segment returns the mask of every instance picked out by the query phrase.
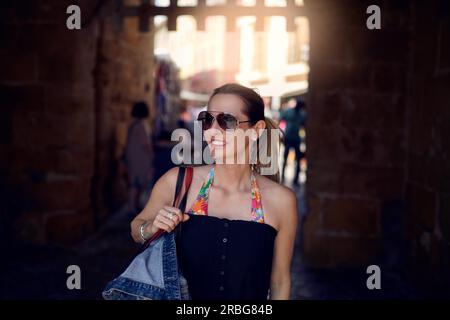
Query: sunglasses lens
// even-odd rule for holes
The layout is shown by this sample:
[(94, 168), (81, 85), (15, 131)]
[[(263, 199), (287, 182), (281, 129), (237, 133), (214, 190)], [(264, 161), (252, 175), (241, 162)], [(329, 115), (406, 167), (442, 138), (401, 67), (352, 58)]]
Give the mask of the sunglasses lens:
[(202, 129), (205, 130), (209, 129), (211, 127), (214, 120), (214, 118), (211, 114), (206, 111), (203, 111), (199, 113), (197, 120), (201, 121), (202, 125)]
[(235, 129), (237, 126), (237, 120), (233, 115), (221, 113), (217, 116), (217, 120), (220, 127), (225, 130), (230, 129)]

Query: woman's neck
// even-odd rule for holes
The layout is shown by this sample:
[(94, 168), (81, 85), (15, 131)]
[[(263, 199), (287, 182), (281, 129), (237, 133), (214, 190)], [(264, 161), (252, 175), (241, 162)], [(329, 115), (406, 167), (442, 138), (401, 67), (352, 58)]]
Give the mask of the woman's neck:
[(214, 183), (213, 183), (216, 188), (224, 189), (229, 191), (244, 190), (249, 189), (250, 185), (251, 167), (247, 164), (216, 164), (214, 171)]

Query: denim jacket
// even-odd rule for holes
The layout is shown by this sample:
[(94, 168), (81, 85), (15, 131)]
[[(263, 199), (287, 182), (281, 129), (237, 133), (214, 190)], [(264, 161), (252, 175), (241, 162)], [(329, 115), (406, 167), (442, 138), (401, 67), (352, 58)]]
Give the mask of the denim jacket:
[(177, 260), (175, 237), (173, 232), (166, 233), (152, 243), (134, 259), (122, 274), (107, 284), (102, 294), (103, 298), (107, 300), (189, 300), (190, 298), (186, 280), (179, 271)]

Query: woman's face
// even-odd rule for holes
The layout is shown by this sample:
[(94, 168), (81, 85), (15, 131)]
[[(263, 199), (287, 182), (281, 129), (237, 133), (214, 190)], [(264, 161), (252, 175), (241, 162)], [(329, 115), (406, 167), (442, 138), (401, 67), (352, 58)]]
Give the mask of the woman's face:
[[(204, 137), (210, 149), (211, 155), (217, 163), (238, 164), (248, 163), (248, 155), (249, 143), (255, 141), (257, 137), (255, 127), (251, 122), (239, 123), (241, 121), (246, 121), (251, 120), (243, 112), (245, 105), (243, 101), (239, 96), (232, 94), (217, 94), (211, 99), (207, 109), (215, 118), (221, 113), (231, 114), (239, 121), (235, 130), (225, 130), (220, 127), (216, 119), (210, 128), (204, 131)], [(259, 128), (264, 121), (258, 121), (257, 125)]]

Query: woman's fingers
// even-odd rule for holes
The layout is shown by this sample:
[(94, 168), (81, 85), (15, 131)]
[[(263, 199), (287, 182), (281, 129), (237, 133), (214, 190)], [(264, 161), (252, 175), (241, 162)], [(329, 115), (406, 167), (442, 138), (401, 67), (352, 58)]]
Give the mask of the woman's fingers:
[(176, 222), (163, 215), (159, 215), (156, 220), (161, 223), (167, 225), (170, 229), (174, 229), (176, 225)]
[(155, 226), (168, 232), (172, 231), (175, 227), (175, 223), (173, 221), (164, 219), (164, 217), (160, 216), (159, 216), (155, 219), (154, 224)]
[(179, 222), (175, 221), (175, 218), (171, 219), (165, 216), (161, 216), (160, 219), (160, 221), (168, 225), (172, 228), (175, 228), (178, 223)]
[(160, 210), (157, 216), (155, 217), (154, 226), (169, 232), (173, 231), (180, 221), (186, 221), (187, 219), (182, 215), (181, 211), (177, 208), (166, 206), (164, 208), (160, 209)]
[(182, 219), (182, 213), (180, 209), (175, 207), (165, 206), (164, 207), (164, 208), (167, 212), (173, 214), (180, 222)]
[(166, 224), (162, 223), (163, 222), (157, 221), (155, 220), (154, 224), (153, 224), (156, 228), (161, 229), (167, 232), (171, 232), (172, 228)]
[(170, 220), (174, 221), (176, 226), (181, 220), (182, 222), (182, 215), (181, 211), (178, 208), (166, 207), (162, 210), (161, 214)]

